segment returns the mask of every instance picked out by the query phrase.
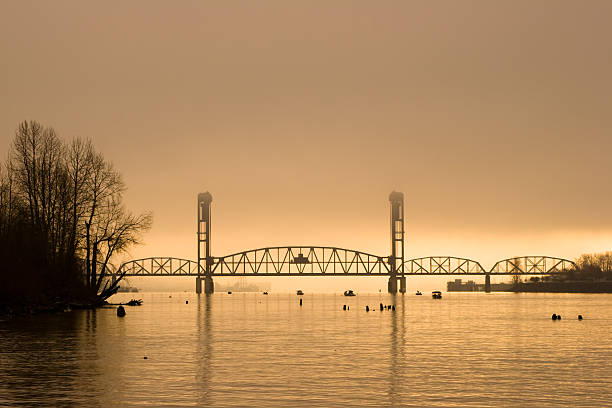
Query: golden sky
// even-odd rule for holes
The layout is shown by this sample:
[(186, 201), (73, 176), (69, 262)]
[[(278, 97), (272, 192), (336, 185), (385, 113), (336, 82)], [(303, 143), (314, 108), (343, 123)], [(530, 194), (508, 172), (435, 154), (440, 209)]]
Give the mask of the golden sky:
[(132, 256), (167, 255), (195, 258), (196, 195), (207, 190), (213, 194), (213, 254), (218, 255), (268, 245), (335, 245), (386, 255), (389, 251), (388, 195), (393, 189), (406, 193), (406, 256), (454, 255), (478, 259), (487, 268), (500, 258), (528, 254), (546, 254), (574, 258), (581, 253), (612, 249), (611, 185), (612, 161), (612, 1), (539, 1), (164, 1), (50, 2), (6, 0), (0, 3), (0, 153), (4, 156), (18, 122), (31, 118), (56, 128), (64, 137), (89, 137), (122, 172), (129, 187), (125, 200), (132, 209), (154, 211), (154, 229), (145, 237), (147, 244), (132, 251)]

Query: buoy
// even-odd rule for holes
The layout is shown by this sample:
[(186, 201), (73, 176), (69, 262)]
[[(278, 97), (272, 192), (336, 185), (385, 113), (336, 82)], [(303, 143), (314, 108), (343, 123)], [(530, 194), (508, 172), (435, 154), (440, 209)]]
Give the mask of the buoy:
[(560, 320), (561, 320), (561, 315), (557, 315), (557, 319)]
[(185, 303), (188, 304), (189, 302), (187, 299)]
[(300, 299), (299, 302), (300, 306), (302, 306), (302, 299)]
[(555, 314), (552, 315), (552, 320), (557, 320), (557, 315)]
[(345, 305), (343, 305), (343, 310), (347, 310), (347, 306)]
[(119, 305), (117, 309), (117, 316), (120, 317), (124, 317), (126, 314), (124, 307), (121, 305)]
[(583, 320), (583, 316), (582, 315), (578, 315), (578, 320)]
[(369, 312), (369, 306), (366, 305), (365, 309), (366, 307), (366, 312)]

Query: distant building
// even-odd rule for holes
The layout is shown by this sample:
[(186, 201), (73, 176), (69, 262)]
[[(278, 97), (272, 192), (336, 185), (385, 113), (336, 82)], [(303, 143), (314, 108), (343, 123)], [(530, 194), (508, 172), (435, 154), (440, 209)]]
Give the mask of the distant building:
[(139, 291), (139, 289), (135, 287), (123, 286), (119, 286), (119, 290), (118, 288), (117, 292), (122, 292), (120, 293), (127, 292), (138, 293)]
[[(461, 279), (454, 279), (456, 280), (447, 282), (447, 292), (476, 292), (485, 291), (485, 283), (480, 284), (476, 283), (472, 280), (470, 280), (464, 283)], [(513, 283), (491, 283), (491, 291), (509, 291), (513, 287)]]
[(217, 290), (220, 291), (246, 292), (252, 292), (269, 291), (271, 287), (270, 282), (265, 282), (258, 284), (251, 283), (247, 283), (245, 277), (240, 277), (235, 283), (223, 285), (224, 284), (217, 284)]

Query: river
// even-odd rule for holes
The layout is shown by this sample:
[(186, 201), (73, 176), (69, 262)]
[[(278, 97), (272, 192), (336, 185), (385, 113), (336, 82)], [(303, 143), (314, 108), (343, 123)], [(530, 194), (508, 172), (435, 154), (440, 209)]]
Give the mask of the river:
[[(124, 293), (110, 299), (116, 303), (134, 297), (143, 298), (143, 307), (127, 307), (127, 317), (118, 318), (114, 307), (23, 317), (0, 321), (0, 406), (53, 407), (158, 407), (205, 406), (234, 407), (376, 407), (387, 406), (536, 407), (559, 406), (592, 407), (612, 406), (612, 294), (579, 294), (445, 293), (440, 301), (429, 295), (359, 294), (355, 297), (305, 293), (302, 307), (296, 294), (220, 293), (209, 296), (186, 293)], [(396, 310), (378, 310), (380, 303), (395, 305)], [(562, 314), (561, 321), (551, 321), (552, 313)], [(376, 308), (366, 313), (365, 305)]]

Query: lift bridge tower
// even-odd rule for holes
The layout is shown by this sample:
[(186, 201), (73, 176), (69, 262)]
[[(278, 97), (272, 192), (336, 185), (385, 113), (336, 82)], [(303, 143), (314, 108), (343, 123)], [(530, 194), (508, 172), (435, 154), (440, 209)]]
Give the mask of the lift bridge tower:
[[(197, 236), (198, 246), (197, 251), (198, 273), (196, 280), (196, 293), (202, 293), (202, 281), (204, 281), (204, 290), (206, 294), (210, 294), (214, 293), (214, 285), (211, 274), (211, 270), (213, 263), (213, 259), (211, 255), (211, 211), (212, 195), (208, 192), (198, 194), (198, 221)], [(204, 272), (203, 277), (201, 272)]]
[[(406, 292), (406, 279), (404, 275), (404, 193), (394, 191), (389, 195), (390, 208), (391, 254), (388, 258), (389, 269), (388, 292), (394, 294), (398, 292), (398, 280), (400, 284), (399, 290), (401, 294)], [(214, 259), (211, 255), (211, 211), (212, 195), (208, 192), (198, 194), (198, 204), (197, 251), (198, 273), (196, 280), (196, 293), (202, 293), (202, 280), (204, 284), (204, 293), (209, 294), (214, 293), (214, 285), (212, 277), (212, 269), (214, 265)]]
[(404, 193), (394, 191), (389, 195), (390, 207), (390, 224), (391, 238), (391, 254), (388, 261), (390, 268), (390, 275), (388, 283), (388, 293), (397, 293), (397, 282), (400, 281), (400, 293), (406, 293), (406, 278), (404, 275)]

